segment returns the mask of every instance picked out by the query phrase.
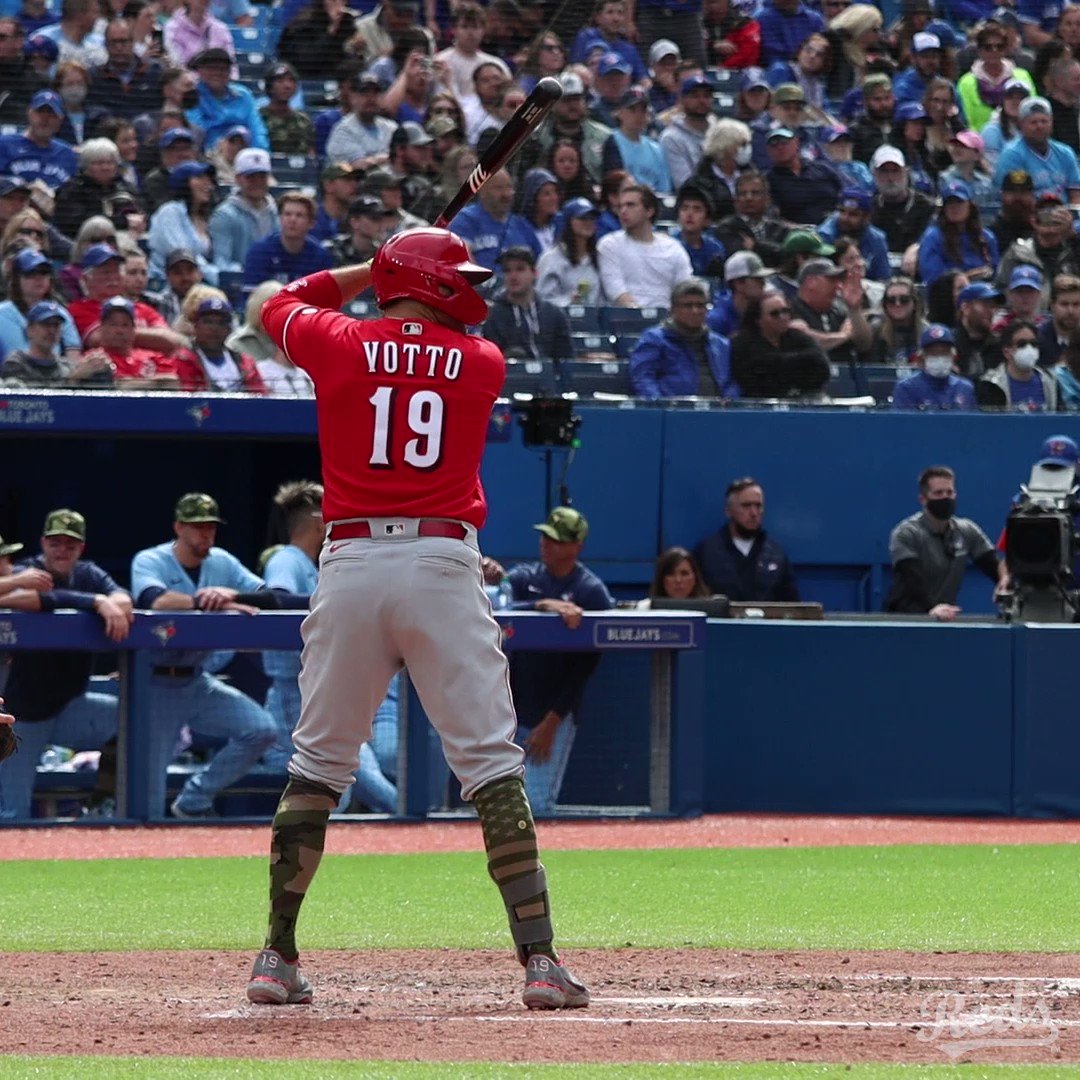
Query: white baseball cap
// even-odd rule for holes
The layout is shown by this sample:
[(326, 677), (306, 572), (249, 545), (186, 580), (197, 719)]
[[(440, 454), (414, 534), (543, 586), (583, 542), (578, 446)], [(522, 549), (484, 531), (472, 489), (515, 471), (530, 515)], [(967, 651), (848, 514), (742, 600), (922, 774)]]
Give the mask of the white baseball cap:
[(886, 164), (893, 164), (902, 167), (906, 167), (906, 161), (903, 153), (899, 148), (889, 145), (883, 145), (874, 152), (870, 163), (871, 169), (875, 170)]
[(653, 67), (661, 60), (669, 56), (674, 56), (681, 60), (681, 53), (677, 44), (669, 39), (659, 39), (652, 44), (649, 50), (648, 57), (649, 66)]
[(239, 175), (245, 175), (257, 173), (271, 173), (271, 161), (268, 152), (262, 149), (250, 147), (242, 150), (237, 154), (234, 163), (234, 174)]
[(941, 42), (938, 36), (932, 33), (926, 32), (920, 32), (913, 35), (912, 42), (912, 51), (916, 53), (931, 50), (940, 50), (941, 46)]

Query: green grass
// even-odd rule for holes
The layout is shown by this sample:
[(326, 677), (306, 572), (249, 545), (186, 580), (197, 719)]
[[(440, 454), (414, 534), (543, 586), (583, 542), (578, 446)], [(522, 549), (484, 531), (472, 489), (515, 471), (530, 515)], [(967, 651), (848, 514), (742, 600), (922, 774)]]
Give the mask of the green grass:
[(154, 1058), (92, 1058), (20, 1057), (0, 1060), (0, 1080), (225, 1080), (279, 1080), (284, 1073), (292, 1080), (509, 1080), (1027, 1080), (1075, 1080), (1076, 1067), (957, 1065), (909, 1066), (881, 1064), (837, 1065), (762, 1063), (583, 1065), (521, 1065), (474, 1063), (341, 1062), (337, 1061), (291, 1060), (287, 1063), (238, 1059)]
[[(559, 941), (568, 947), (659, 947), (966, 950), (985, 951), (1080, 951), (1080, 921), (1061, 916), (1080, 909), (1080, 853), (1075, 845), (1040, 846), (929, 846), (857, 848), (554, 852), (547, 855)], [(267, 869), (263, 858), (4, 862), (4, 918), (0, 922), (0, 950), (252, 949), (260, 943), (265, 922)], [(478, 853), (414, 856), (342, 856), (325, 858), (300, 920), (301, 948), (505, 948), (507, 935), (501, 903)]]

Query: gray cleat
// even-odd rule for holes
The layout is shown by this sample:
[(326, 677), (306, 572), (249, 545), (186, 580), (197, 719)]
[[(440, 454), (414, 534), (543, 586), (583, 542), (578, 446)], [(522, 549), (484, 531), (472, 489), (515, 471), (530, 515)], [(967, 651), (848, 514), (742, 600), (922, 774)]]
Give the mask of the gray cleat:
[(247, 998), (251, 1003), (276, 1005), (291, 1004), (310, 1004), (313, 997), (313, 987), (306, 977), (300, 972), (298, 963), (288, 964), (274, 949), (264, 949), (256, 959), (247, 989)]
[(535, 954), (528, 959), (525, 972), (525, 986), (522, 996), (523, 1003), (530, 1009), (540, 1009), (551, 1010), (563, 1008), (580, 1008), (588, 1006), (590, 998), (587, 988), (568, 971), (566, 967), (546, 956)]

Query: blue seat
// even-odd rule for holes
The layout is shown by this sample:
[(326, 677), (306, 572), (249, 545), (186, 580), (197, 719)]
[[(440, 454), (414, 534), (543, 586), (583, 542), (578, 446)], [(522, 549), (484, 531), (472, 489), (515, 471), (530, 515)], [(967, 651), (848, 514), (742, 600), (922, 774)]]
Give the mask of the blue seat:
[(301, 85), (303, 91), (305, 106), (308, 110), (331, 107), (337, 104), (338, 98), (338, 83), (333, 80), (302, 80)]
[(577, 360), (561, 362), (559, 372), (563, 390), (581, 395), (590, 395), (598, 393), (629, 396), (632, 394), (629, 372), (629, 363), (625, 360), (596, 361)]
[(530, 394), (536, 396), (552, 396), (558, 392), (554, 362), (549, 359), (507, 359), (506, 364), (506, 376), (501, 396), (505, 397), (515, 394)]
[(726, 68), (711, 67), (706, 70), (706, 75), (715, 91), (726, 91), (730, 94), (737, 94), (742, 71)]
[(566, 309), (567, 316), (572, 330), (580, 333), (599, 334), (601, 330), (600, 311), (598, 307), (575, 304), (571, 304)]
[(257, 82), (261, 87), (261, 81), (271, 61), (264, 52), (256, 52), (247, 53), (237, 52), (236, 62), (240, 78), (246, 85), (250, 82)]
[(733, 117), (736, 109), (736, 99), (733, 94), (724, 92), (714, 92), (713, 99), (713, 111), (715, 115), (722, 117)]
[(676, 195), (661, 194), (658, 197), (660, 205), (655, 220), (657, 222), (674, 222), (676, 219)]
[(272, 43), (269, 27), (260, 27), (256, 25), (248, 27), (230, 27), (234, 47), (238, 56), (245, 53), (265, 53), (270, 50)]
[(595, 333), (572, 331), (571, 336), (573, 341), (575, 355), (580, 356), (587, 353), (599, 353), (614, 354), (616, 350), (616, 343), (614, 338), (610, 335), (602, 333)]
[(218, 275), (218, 287), (224, 292), (235, 309), (242, 315), (246, 299), (243, 283), (243, 271), (227, 271), (221, 270)]
[(319, 167), (316, 159), (302, 155), (271, 154), (272, 174), (277, 184), (289, 186), (317, 186), (319, 178)]
[(617, 336), (627, 334), (636, 335), (663, 320), (668, 315), (668, 309), (660, 307), (644, 307), (638, 308), (606, 307), (601, 309), (601, 325), (604, 331)]

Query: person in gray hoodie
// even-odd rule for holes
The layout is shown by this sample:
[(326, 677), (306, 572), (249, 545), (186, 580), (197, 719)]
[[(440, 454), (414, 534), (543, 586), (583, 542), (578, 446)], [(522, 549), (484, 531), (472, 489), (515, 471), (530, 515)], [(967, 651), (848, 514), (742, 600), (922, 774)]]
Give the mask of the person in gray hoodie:
[(703, 157), (705, 136), (714, 122), (712, 90), (708, 79), (702, 73), (686, 77), (681, 83), (679, 100), (680, 110), (660, 135), (659, 140), (676, 191), (693, 175)]
[(264, 238), (279, 228), (279, 217), (276, 203), (268, 191), (270, 179), (270, 158), (266, 150), (248, 147), (237, 154), (234, 164), (236, 189), (212, 214), (209, 225), (215, 263), (220, 271), (242, 271), (249, 248), (256, 241)]
[(535, 232), (542, 252), (550, 250), (556, 242), (555, 230), (559, 214), (560, 202), (557, 178), (547, 169), (537, 167), (527, 171), (523, 178), (520, 212)]

